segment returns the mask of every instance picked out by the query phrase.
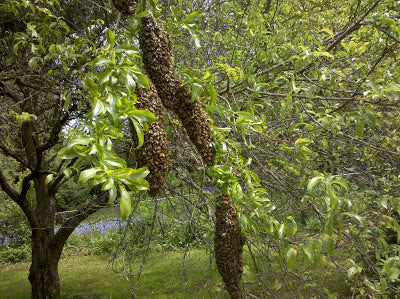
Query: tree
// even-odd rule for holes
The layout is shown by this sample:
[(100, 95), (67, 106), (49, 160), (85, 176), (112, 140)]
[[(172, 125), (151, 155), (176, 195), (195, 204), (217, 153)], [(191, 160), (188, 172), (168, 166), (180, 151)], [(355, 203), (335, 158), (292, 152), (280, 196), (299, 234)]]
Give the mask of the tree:
[[(173, 40), (179, 67), (193, 93), (201, 94), (214, 123), (217, 154), (217, 162), (213, 169), (214, 181), (230, 193), (240, 213), (241, 223), (246, 233), (249, 254), (254, 253), (252, 269), (257, 275), (246, 277), (253, 283), (257, 282), (264, 291), (257, 290), (261, 296), (270, 296), (290, 292), (291, 286), (321, 295), (326, 291), (312, 286), (320, 275), (339, 275), (350, 283), (344, 291), (365, 294), (397, 292), (398, 268), (396, 236), (398, 231), (398, 150), (397, 146), (398, 108), (397, 72), (399, 39), (397, 2), (361, 1), (350, 3), (343, 3), (335, 1), (274, 1), (266, 3), (262, 1), (159, 1), (164, 4), (163, 15)], [(205, 11), (200, 22), (201, 34), (197, 35), (181, 29), (185, 24), (185, 15), (190, 15), (201, 8)], [(208, 75), (218, 94), (217, 98), (212, 97), (212, 89), (207, 84)], [(178, 175), (188, 183), (189, 172)], [(198, 39), (198, 48), (193, 47), (192, 36)], [(327, 294), (332, 291), (327, 285)]]
[[(292, 293), (293, 289), (320, 296), (342, 291), (341, 295), (359, 294), (365, 296), (398, 293), (399, 268), (397, 237), (400, 231), (398, 220), (398, 165), (399, 161), (398, 112), (398, 64), (399, 30), (398, 3), (394, 1), (242, 1), (166, 1), (161, 1), (161, 17), (171, 38), (175, 56), (175, 66), (194, 99), (199, 98), (213, 119), (214, 142), (217, 153), (216, 165), (208, 169), (203, 168), (196, 151), (184, 137), (183, 130), (172, 125), (180, 122), (167, 113), (167, 126), (171, 147), (170, 175), (165, 193), (176, 196), (175, 208), (187, 216), (191, 227), (203, 233), (211, 226), (201, 226), (205, 221), (213, 225), (216, 196), (204, 191), (204, 186), (217, 186), (234, 201), (246, 238), (246, 249), (253, 262), (245, 266), (243, 289), (265, 297)], [(106, 118), (108, 111), (113, 111), (111, 89), (116, 90), (122, 100), (114, 108), (129, 107), (134, 83), (146, 85), (136, 59), (128, 60), (120, 52), (139, 56), (136, 48), (138, 17), (116, 19), (98, 2), (79, 6), (74, 2), (64, 2), (61, 9), (53, 9), (54, 5), (30, 8), (27, 0), (25, 5), (13, 2), (25, 22), (6, 20), (2, 28), (8, 32), (3, 40), (1, 67), (7, 71), (0, 74), (2, 94), (2, 129), (16, 133), (2, 142), (2, 153), (19, 162), (29, 173), (19, 187), (29, 203), (28, 181), (32, 179), (46, 192), (46, 178), (51, 179), (48, 167), (37, 171), (25, 152), (32, 132), (49, 132), (35, 138), (43, 145), (62, 133), (64, 165), (68, 167), (64, 174), (50, 158), (58, 149), (56, 144), (50, 148), (37, 147), (31, 156), (46, 156), (54, 172), (50, 185), (63, 181), (63, 175), (80, 173), (81, 182), (100, 183), (113, 195), (118, 179), (106, 177), (99, 148), (95, 146), (97, 136), (109, 136), (118, 143), (123, 125)], [(318, 285), (318, 278), (338, 275), (348, 287), (338, 290), (326, 283), (324, 289)], [(107, 152), (108, 165), (127, 166), (113, 154)], [(122, 209), (129, 211), (129, 198), (121, 186)], [(2, 187), (10, 196), (18, 197), (3, 177)], [(53, 118), (38, 109), (47, 105), (56, 111)], [(34, 112), (27, 103), (39, 95), (41, 99)], [(65, 120), (52, 132), (50, 119), (63, 119), (65, 115)], [(85, 120), (84, 127), (76, 128), (77, 119)], [(196, 196), (181, 196), (187, 188)], [(148, 1), (148, 8), (154, 7), (156, 1)], [(3, 112), (14, 110), (13, 118)], [(27, 109), (18, 107), (26, 102)], [(12, 50), (24, 55), (12, 55)]]
[[(170, 30), (176, 32), (174, 43), (182, 52), (178, 54), (189, 83), (194, 90), (202, 90), (198, 83), (206, 70), (215, 76), (214, 84), (218, 94), (217, 100), (205, 98), (214, 121), (217, 141), (217, 164), (213, 169), (220, 173), (219, 181), (237, 180), (238, 185), (228, 184), (239, 211), (249, 244), (248, 252), (255, 252), (253, 270), (264, 291), (263, 296), (279, 295), (290, 288), (297, 263), (309, 263), (307, 270), (297, 274), (299, 289), (310, 283), (310, 291), (320, 295), (325, 291), (311, 286), (317, 275), (338, 272), (345, 279), (351, 279), (355, 292), (362, 294), (399, 292), (396, 283), (398, 278), (397, 247), (387, 236), (389, 227), (397, 235), (398, 151), (397, 143), (398, 111), (397, 73), (399, 40), (397, 2), (361, 1), (350, 3), (331, 1), (271, 1), (214, 1), (201, 6), (206, 13), (202, 22), (201, 49), (193, 50), (188, 41), (190, 36), (171, 25)], [(192, 4), (167, 1), (176, 7), (170, 13), (166, 12), (166, 18), (178, 19), (182, 12), (189, 14), (200, 7), (199, 1)], [(258, 182), (264, 189), (265, 202), (254, 202), (252, 186)], [(333, 267), (328, 272), (325, 267)]]
[[(126, 162), (114, 153), (114, 146), (124, 138), (123, 129), (129, 119), (135, 126), (140, 147), (143, 143), (143, 132), (147, 127), (147, 123), (155, 120), (153, 113), (135, 108), (136, 97), (134, 93), (136, 85), (147, 87), (149, 83), (138, 66), (140, 56), (136, 47), (128, 41), (128, 35), (120, 45), (116, 45), (116, 36), (109, 28), (112, 14), (101, 2), (41, 1), (6, 1), (1, 4), (2, 19), (1, 58), (0, 62), (1, 116), (0, 130), (3, 138), (0, 142), (2, 159), (18, 162), (20, 170), (16, 175), (21, 175), (21, 183), (13, 185), (0, 167), (0, 186), (7, 196), (19, 206), (27, 218), (32, 231), (32, 261), (29, 277), (32, 287), (32, 298), (54, 297), (61, 292), (57, 266), (64, 244), (77, 225), (91, 214), (120, 197), (122, 214), (125, 219), (131, 210), (130, 193), (148, 189), (148, 183), (143, 179), (148, 173), (147, 167), (136, 169), (128, 167)], [(56, 193), (69, 178), (77, 175), (81, 184), (87, 183), (92, 187), (101, 184), (88, 203), (82, 203), (75, 214), (67, 220), (55, 231)]]

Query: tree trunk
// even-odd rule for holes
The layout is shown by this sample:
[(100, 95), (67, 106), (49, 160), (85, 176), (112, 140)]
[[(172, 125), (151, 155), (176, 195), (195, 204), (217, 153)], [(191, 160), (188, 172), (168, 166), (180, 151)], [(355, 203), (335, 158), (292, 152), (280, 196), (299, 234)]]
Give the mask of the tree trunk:
[(45, 174), (34, 180), (34, 185), (37, 205), (35, 212), (38, 227), (32, 227), (32, 263), (30, 268), (29, 279), (32, 289), (32, 293), (31, 297), (36, 299), (47, 298), (53, 298), (60, 294), (60, 281), (58, 271), (58, 263), (64, 243), (56, 245), (62, 249), (58, 251), (53, 242), (54, 236), (54, 221), (56, 208), (55, 203), (55, 195), (49, 189), (45, 181)]
[(32, 252), (32, 263), (30, 269), (29, 278), (30, 284), (31, 282), (32, 293), (31, 297), (36, 299), (47, 298), (53, 298), (60, 294), (60, 281), (58, 271), (58, 264), (59, 258), (55, 257), (50, 248), (44, 232), (33, 233)]
[(60, 281), (58, 271), (58, 263), (64, 246), (68, 238), (77, 226), (90, 215), (107, 205), (108, 192), (103, 192), (98, 195), (97, 199), (86, 206), (81, 208), (76, 214), (63, 223), (55, 235), (54, 229), (56, 208), (55, 203), (55, 196), (54, 191), (50, 190), (45, 182), (45, 177), (44, 175), (34, 180), (34, 185), (37, 203), (34, 215), (35, 221), (31, 222), (32, 230), (32, 262), (29, 275), (32, 291), (31, 297), (35, 299), (50, 298), (58, 297), (60, 293)]

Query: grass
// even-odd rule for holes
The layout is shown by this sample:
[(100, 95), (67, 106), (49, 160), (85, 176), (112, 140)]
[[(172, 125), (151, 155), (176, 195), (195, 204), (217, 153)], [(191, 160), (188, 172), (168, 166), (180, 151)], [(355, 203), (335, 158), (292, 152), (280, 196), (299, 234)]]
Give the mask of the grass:
[[(223, 286), (214, 264), (209, 268), (208, 256), (201, 250), (191, 250), (183, 266), (182, 253), (177, 252), (153, 253), (147, 257), (141, 277), (135, 289), (135, 294), (139, 298), (228, 298), (223, 290)], [(128, 298), (132, 295), (126, 279), (122, 273), (115, 272), (107, 257), (91, 256), (71, 256), (61, 260), (59, 264), (59, 271), (61, 283), (61, 298)], [(30, 298), (30, 285), (27, 278), (30, 263), (21, 263), (14, 265), (3, 265), (0, 269), (0, 298)], [(139, 257), (133, 264), (134, 283), (139, 272), (141, 259)], [(121, 268), (121, 263), (117, 263), (116, 268)]]

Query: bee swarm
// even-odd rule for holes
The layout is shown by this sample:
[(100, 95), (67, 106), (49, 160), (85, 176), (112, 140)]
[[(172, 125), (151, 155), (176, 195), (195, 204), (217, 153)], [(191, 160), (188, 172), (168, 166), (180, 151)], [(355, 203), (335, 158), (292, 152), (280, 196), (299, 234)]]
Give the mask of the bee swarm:
[[(165, 182), (168, 171), (168, 143), (167, 134), (165, 129), (164, 108), (154, 86), (151, 81), (148, 89), (138, 87), (136, 91), (138, 99), (137, 108), (143, 110), (147, 110), (153, 113), (158, 119), (154, 122), (148, 124), (149, 128), (144, 134), (144, 143), (142, 147), (135, 151), (136, 159), (139, 168), (140, 167), (148, 166), (150, 172), (146, 178), (150, 185), (150, 195), (156, 195), (160, 192)], [(132, 127), (132, 136), (136, 135), (135, 131)]]
[(139, 34), (139, 40), (143, 55), (144, 66), (146, 71), (154, 83), (165, 107), (171, 110), (178, 115), (191, 141), (195, 145), (207, 166), (213, 166), (215, 157), (215, 150), (211, 145), (211, 139), (210, 135), (211, 129), (208, 119), (208, 116), (198, 100), (190, 102), (191, 97), (187, 88), (178, 77), (175, 70), (173, 62), (173, 51), (168, 34), (152, 14), (142, 18), (142, 25)]
[(112, 0), (112, 2), (115, 8), (120, 12), (126, 14), (131, 14), (129, 15), (135, 14), (137, 5), (138, 4), (138, 0)]
[(242, 233), (236, 209), (231, 198), (225, 195), (222, 195), (217, 198), (216, 209), (216, 218), (214, 242), (215, 248), (215, 254), (217, 267), (220, 274), (223, 279), (226, 288), (231, 298), (240, 298), (240, 282), (243, 270), (243, 261), (242, 257), (244, 241), (244, 237)]

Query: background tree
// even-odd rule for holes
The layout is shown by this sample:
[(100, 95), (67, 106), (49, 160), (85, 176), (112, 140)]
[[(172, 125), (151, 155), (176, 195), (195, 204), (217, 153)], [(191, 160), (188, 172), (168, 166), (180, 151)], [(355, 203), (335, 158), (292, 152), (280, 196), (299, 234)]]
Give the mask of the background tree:
[[(365, 294), (377, 294), (398, 292), (397, 283), (399, 266), (396, 254), (398, 247), (395, 241), (398, 229), (397, 175), (399, 154), (397, 148), (398, 107), (397, 72), (399, 39), (397, 2), (359, 1), (355, 3), (340, 3), (336, 1), (297, 2), (275, 1), (267, 3), (263, 1), (160, 1), (165, 22), (172, 37), (177, 64), (193, 94), (201, 94), (213, 120), (218, 156), (213, 172), (214, 182), (230, 192), (238, 208), (254, 262), (245, 281), (259, 284), (260, 295), (271, 296), (290, 291), (292, 285), (322, 295), (326, 291), (312, 286), (319, 274), (342, 275), (349, 287), (343, 291)], [(191, 16), (199, 9), (203, 9), (199, 32), (189, 25)], [(193, 177), (183, 164), (176, 175), (194, 186)], [(197, 184), (199, 196), (208, 197), (202, 193), (201, 185)], [(332, 292), (327, 285), (326, 293)], [(219, 96), (214, 95), (214, 86)]]
[[(87, 217), (109, 202), (114, 202), (118, 194), (121, 198), (121, 211), (124, 218), (130, 213), (131, 205), (129, 191), (138, 192), (149, 187), (144, 178), (148, 173), (146, 168), (137, 169), (129, 168), (126, 162), (115, 154), (112, 146), (125, 138), (122, 130), (129, 118), (135, 125), (140, 147), (143, 143), (143, 132), (147, 127), (146, 122), (154, 121), (155, 117), (149, 112), (135, 109), (136, 98), (134, 91), (136, 84), (148, 87), (148, 82), (138, 66), (140, 57), (135, 46), (125, 41), (122, 46), (116, 45), (116, 38), (113, 32), (106, 29), (110, 24), (111, 14), (101, 2), (39, 1), (4, 1), (0, 9), (5, 18), (2, 22), (0, 89), (1, 88), (1, 119), (0, 128), (3, 138), (0, 142), (2, 159), (7, 165), (18, 164), (19, 171), (13, 175), (20, 178), (12, 183), (1, 166), (0, 171), (0, 187), (21, 209), (25, 215), (32, 231), (32, 262), (29, 277), (32, 287), (32, 298), (43, 298), (60, 294), (60, 284), (57, 266), (64, 244), (77, 225)], [(108, 191), (108, 196), (100, 192), (94, 192), (91, 198), (79, 203), (76, 212), (55, 231), (56, 193), (69, 178), (78, 175), (80, 184), (88, 183), (92, 187), (100, 185), (102, 191)], [(104, 69), (108, 70), (106, 80)]]

